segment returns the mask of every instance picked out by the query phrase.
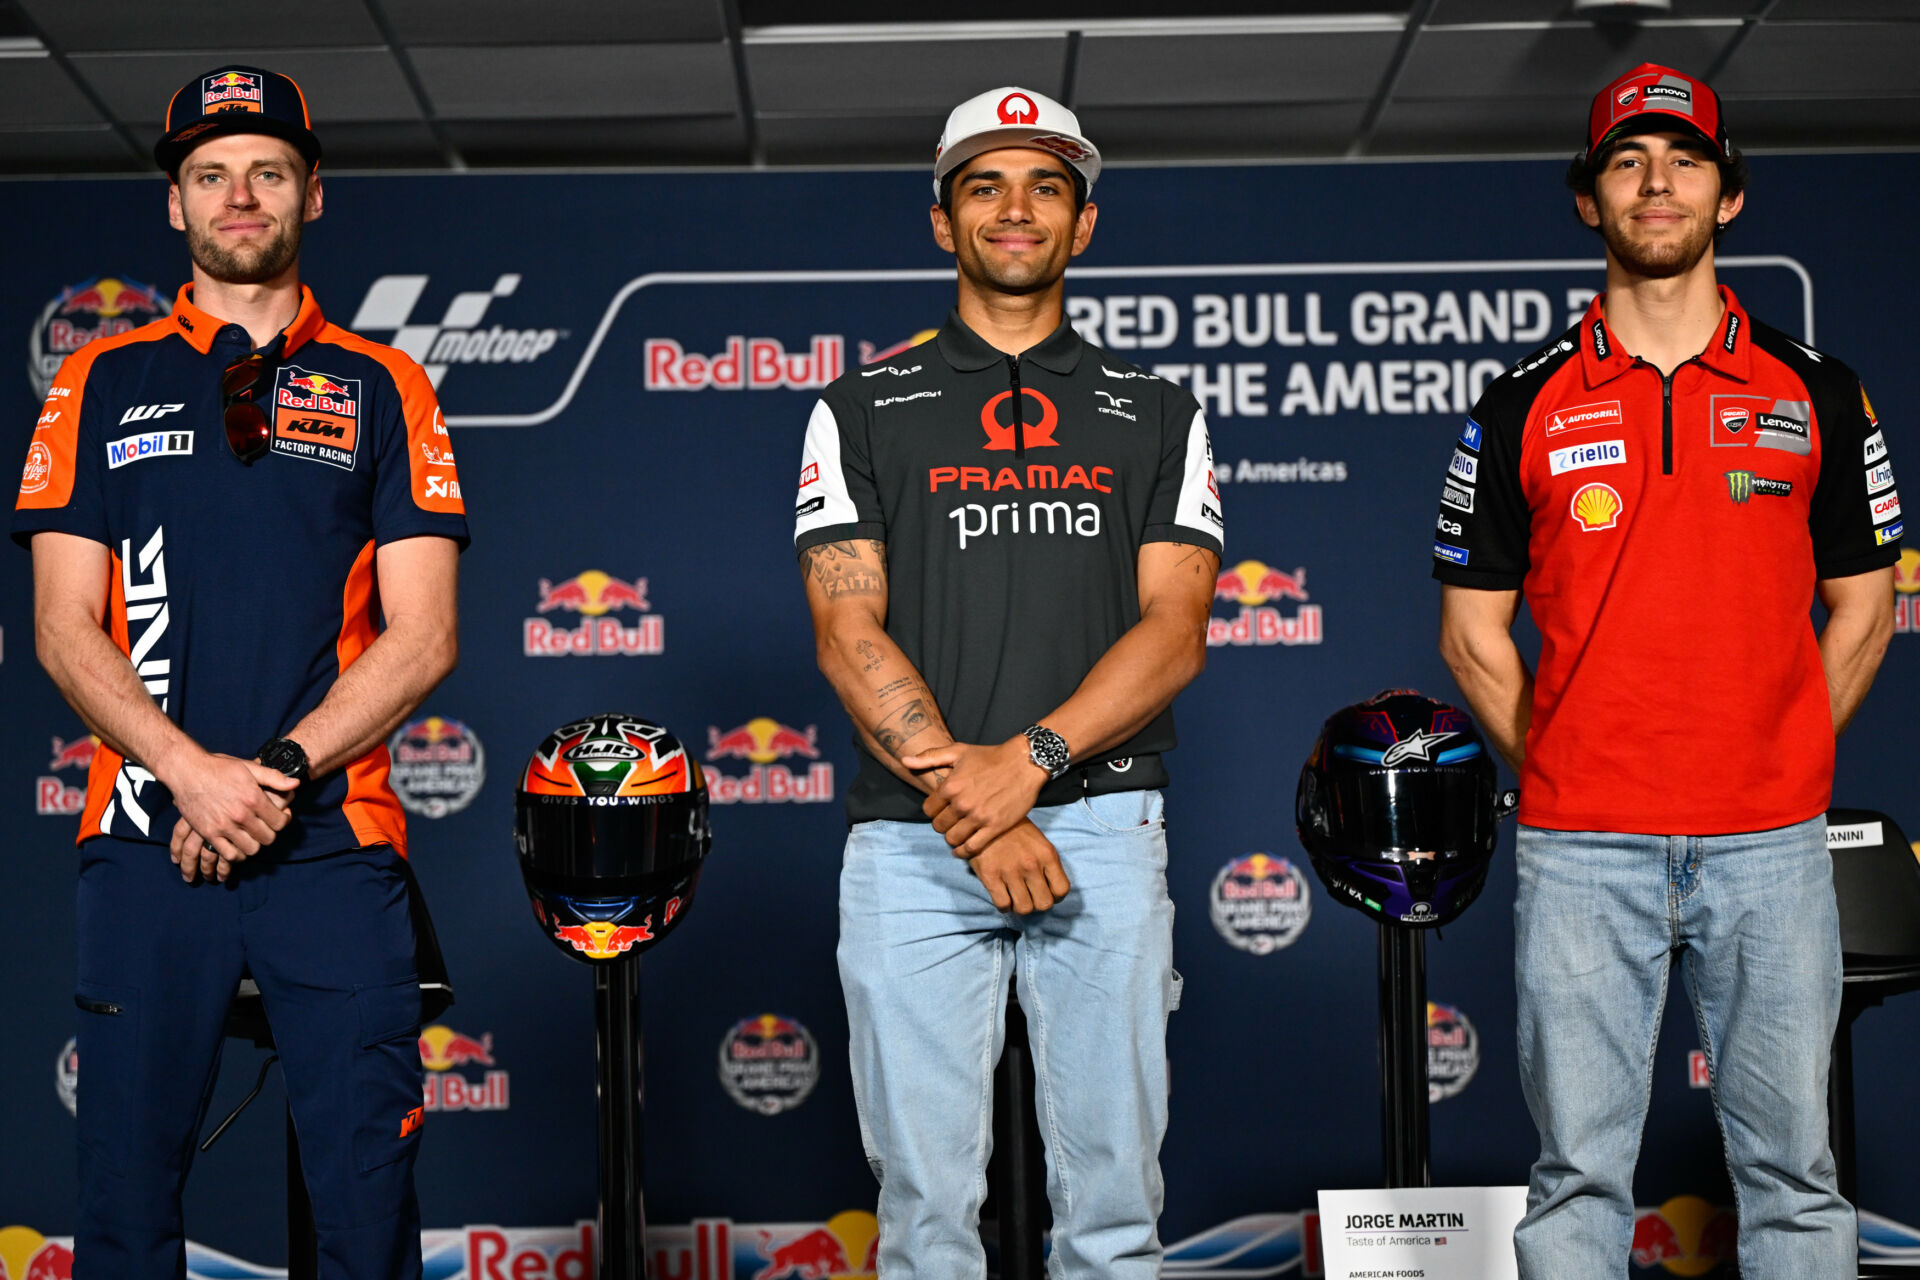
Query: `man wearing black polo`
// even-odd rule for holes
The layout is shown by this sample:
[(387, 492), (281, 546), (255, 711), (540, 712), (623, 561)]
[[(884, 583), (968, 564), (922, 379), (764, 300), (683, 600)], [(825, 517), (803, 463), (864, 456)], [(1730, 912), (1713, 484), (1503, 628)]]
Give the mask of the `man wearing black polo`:
[(1192, 396), (1083, 342), (1063, 318), (1063, 271), (1092, 238), (1099, 156), (1069, 111), (1039, 94), (1007, 87), (964, 102), (950, 115), (935, 165), (934, 238), (958, 263), (958, 305), (934, 340), (834, 382), (813, 411), (799, 480), (796, 533), (822, 666), (854, 723), (863, 766), (847, 797), (851, 829), (842, 873), (840, 967), (849, 1009), (854, 1084), (866, 1148), (881, 1185), (879, 1267), (888, 1280), (985, 1276), (977, 1224), (990, 1138), (991, 1071), (1001, 1049), (1009, 969), (1016, 969), (1035, 1054), (1058, 1275), (1140, 1280), (1159, 1275), (1160, 1146), (1166, 1121), (1165, 1021), (1178, 1000), (1165, 872), (1161, 753), (1175, 745), (1169, 704), (1204, 665), (1204, 632), (1223, 542), (1205, 422)]

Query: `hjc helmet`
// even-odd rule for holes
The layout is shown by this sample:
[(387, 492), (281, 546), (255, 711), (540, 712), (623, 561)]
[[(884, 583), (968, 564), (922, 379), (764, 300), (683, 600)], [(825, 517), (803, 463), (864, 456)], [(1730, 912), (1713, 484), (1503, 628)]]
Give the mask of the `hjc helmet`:
[(1410, 927), (1437, 927), (1458, 917), (1481, 891), (1495, 843), (1497, 819), (1512, 811), (1515, 794), (1497, 795), (1496, 764), (1468, 713), (1409, 690), (1388, 690), (1334, 713), (1326, 722), (1300, 775), (1296, 800), (1298, 834), (1318, 874), (1334, 898), (1384, 922)]
[(707, 790), (700, 767), (666, 728), (635, 716), (607, 713), (583, 718), (555, 729), (533, 753), (516, 789), (515, 837), (523, 877), (541, 928), (563, 951), (587, 961), (612, 960), (654, 945), (680, 923), (690, 906), (710, 843)]

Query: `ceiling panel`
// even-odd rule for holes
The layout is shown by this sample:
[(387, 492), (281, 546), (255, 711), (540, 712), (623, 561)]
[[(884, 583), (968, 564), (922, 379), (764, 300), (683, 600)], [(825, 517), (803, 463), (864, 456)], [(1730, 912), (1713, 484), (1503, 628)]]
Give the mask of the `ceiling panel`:
[(1840, 147), (1920, 145), (1920, 97), (1845, 100), (1829, 99), (1812, 103), (1804, 99), (1727, 99), (1728, 125), (1735, 144), (1745, 149), (1768, 148), (1791, 149)]
[(326, 171), (403, 168), (414, 169), (444, 167), (445, 156), (429, 127), (422, 121), (334, 123), (323, 127), (324, 164)]
[(1872, 19), (1890, 21), (1920, 21), (1920, 5), (1913, 0), (1778, 0), (1777, 6), (1768, 13), (1768, 21)]
[(1087, 35), (1080, 48), (1075, 97), (1076, 104), (1109, 106), (1370, 100), (1401, 37), (1398, 32), (1383, 31), (1125, 36)]
[(1781, 26), (1763, 25), (1750, 35), (1716, 79), (1716, 88), (1725, 93), (1780, 98), (1822, 96), (1849, 98), (1920, 95), (1920, 78), (1916, 78), (1915, 63), (1920, 57), (1920, 23), (1857, 23), (1823, 24), (1797, 23)]
[(469, 165), (542, 168), (587, 165), (739, 165), (748, 162), (745, 130), (738, 116), (673, 119), (654, 118), (493, 121), (448, 121), (442, 128)]
[(1432, 101), (1394, 100), (1383, 112), (1366, 152), (1371, 156), (1432, 156), (1478, 154), (1564, 154), (1569, 157), (1582, 148), (1588, 101), (1585, 97), (1511, 99), (1496, 106), (1480, 100)]
[[(935, 114), (904, 112), (853, 116), (782, 115), (759, 116), (757, 126), (766, 161), (777, 164), (925, 164), (931, 182), (931, 159), (945, 122), (945, 111)], [(924, 189), (931, 198), (931, 185)]]
[(727, 35), (720, 0), (647, 0), (641, 3), (609, 4), (602, 0), (541, 0), (535, 5), (522, 0), (378, 0), (398, 39), (409, 45), (491, 45), (577, 43), (629, 43), (721, 40)]
[(1613, 78), (1648, 60), (1698, 73), (1707, 69), (1740, 29), (1733, 26), (1651, 26), (1605, 30), (1576, 24), (1543, 28), (1440, 28), (1424, 30), (1417, 35), (1394, 96), (1400, 99), (1468, 99), (1569, 96), (1585, 101)]
[(735, 112), (738, 102), (730, 54), (725, 43), (696, 44), (546, 45), (527, 47), (421, 47), (410, 52), (437, 116), (473, 120), (561, 117), (576, 118), (717, 115)]
[(199, 74), (230, 62), (257, 66), (291, 76), (301, 87), (317, 130), (324, 136), (325, 122), (421, 119), (419, 108), (391, 54), (383, 48), (346, 50), (298, 50), (251, 48), (221, 52), (76, 54), (68, 61), (110, 108), (143, 142), (158, 138), (168, 100), (180, 87)]
[(1324, 157), (1343, 153), (1358, 130), (1367, 106), (1365, 102), (1238, 105), (1090, 107), (1078, 114), (1083, 126), (1106, 159), (1119, 162), (1248, 159), (1279, 155)]
[(1017, 84), (1051, 96), (1060, 96), (1067, 42), (1063, 35), (992, 39), (848, 41), (759, 41), (749, 36), (745, 52), (755, 109), (776, 113), (800, 112), (833, 115), (910, 112), (945, 114), (961, 100), (999, 86)]
[(49, 56), (12, 56), (0, 58), (0, 119), (9, 130), (35, 126), (102, 125), (107, 123), (72, 80)]
[[(127, 172), (134, 168), (136, 159), (108, 124), (94, 126), (36, 130), (22, 129), (0, 129), (0, 173), (17, 174), (92, 172)], [(147, 170), (158, 176), (158, 172), (149, 165)]]
[(785, 24), (864, 23), (921, 23), (935, 16), (978, 21), (1088, 20), (1159, 17), (1177, 20), (1213, 16), (1316, 16), (1378, 13), (1386, 9), (1403, 15), (1409, 7), (1407, 0), (1123, 0), (970, 0), (963, 11), (938, 14), (894, 0), (740, 0), (743, 21), (749, 28)]
[(249, 48), (372, 45), (380, 42), (380, 35), (362, 0), (300, 0), (296, 3), (262, 4), (255, 0), (16, 0), (56, 48), (64, 52), (123, 50), (202, 50), (227, 48), (240, 32)]

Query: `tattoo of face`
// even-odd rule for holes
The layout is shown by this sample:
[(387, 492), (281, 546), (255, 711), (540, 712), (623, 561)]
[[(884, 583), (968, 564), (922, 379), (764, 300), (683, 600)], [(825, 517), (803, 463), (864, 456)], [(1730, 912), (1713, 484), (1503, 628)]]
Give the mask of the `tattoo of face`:
[(925, 700), (916, 698), (900, 711), (889, 717), (875, 729), (875, 738), (882, 747), (897, 758), (903, 754), (905, 745), (932, 725), (932, 717)]

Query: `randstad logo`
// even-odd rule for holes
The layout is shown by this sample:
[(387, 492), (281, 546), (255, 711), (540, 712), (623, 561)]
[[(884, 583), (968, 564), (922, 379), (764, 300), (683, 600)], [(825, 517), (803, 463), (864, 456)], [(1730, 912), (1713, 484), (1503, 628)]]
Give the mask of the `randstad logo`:
[(514, 295), (522, 279), (518, 273), (501, 274), (489, 290), (462, 292), (452, 298), (437, 323), (417, 320), (413, 313), (431, 278), (427, 275), (387, 275), (374, 280), (348, 327), (359, 333), (393, 331), (389, 343), (423, 365), (433, 386), (438, 388), (451, 365), (459, 364), (531, 363), (550, 351), (569, 333), (561, 328), (510, 328), (497, 324), (481, 327), (494, 301)]

